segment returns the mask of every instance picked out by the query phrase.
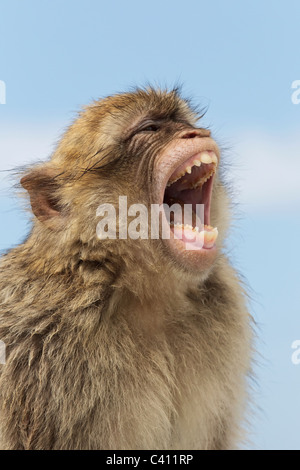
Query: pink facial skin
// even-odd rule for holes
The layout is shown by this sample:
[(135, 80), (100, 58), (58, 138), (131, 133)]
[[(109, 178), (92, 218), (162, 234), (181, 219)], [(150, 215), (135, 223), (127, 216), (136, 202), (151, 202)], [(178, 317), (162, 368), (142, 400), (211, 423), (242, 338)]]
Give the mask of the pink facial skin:
[[(168, 194), (172, 196), (172, 191), (176, 200), (176, 185), (180, 186), (180, 190), (184, 189), (186, 202), (194, 205), (198, 203), (204, 204), (204, 224), (210, 226), (210, 211), (213, 182), (213, 174), (204, 186), (191, 190), (188, 189), (191, 183), (195, 182), (200, 178), (205, 177), (205, 173), (212, 173), (213, 164), (202, 165), (199, 167), (193, 167), (190, 175), (188, 175), (188, 183), (185, 183), (184, 178), (178, 179), (186, 167), (192, 167), (194, 161), (200, 153), (205, 151), (216, 155), (218, 165), (220, 158), (220, 152), (218, 147), (214, 140), (209, 137), (203, 137), (189, 139), (179, 138), (172, 142), (155, 162), (155, 166), (154, 193), (156, 197), (155, 203), (159, 204), (163, 204), (167, 184), (173, 181), (177, 180), (174, 184), (168, 187)], [(186, 268), (198, 271), (202, 271), (208, 269), (212, 264), (217, 254), (217, 247), (215, 241), (217, 235), (217, 231), (215, 238), (211, 232), (206, 237), (204, 232), (198, 232), (189, 228), (175, 227), (171, 225), (171, 238), (163, 240), (166, 243), (178, 262)], [(163, 212), (163, 224), (168, 222)], [(209, 233), (214, 229), (211, 227), (205, 227)]]

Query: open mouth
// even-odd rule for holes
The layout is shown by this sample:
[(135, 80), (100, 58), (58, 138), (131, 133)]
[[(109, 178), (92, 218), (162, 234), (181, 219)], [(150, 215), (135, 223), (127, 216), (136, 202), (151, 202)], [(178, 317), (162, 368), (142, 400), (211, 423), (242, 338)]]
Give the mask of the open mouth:
[[(170, 212), (169, 222), (174, 238), (180, 240), (185, 243), (187, 249), (195, 250), (203, 248), (209, 250), (214, 247), (218, 234), (217, 228), (210, 225), (210, 212), (212, 192), (214, 176), (218, 163), (218, 159), (216, 153), (212, 150), (206, 150), (195, 154), (179, 165), (171, 175), (168, 180), (164, 193), (163, 203), (170, 207), (172, 206), (181, 209), (178, 211)], [(186, 218), (186, 208), (189, 207), (189, 213)]]

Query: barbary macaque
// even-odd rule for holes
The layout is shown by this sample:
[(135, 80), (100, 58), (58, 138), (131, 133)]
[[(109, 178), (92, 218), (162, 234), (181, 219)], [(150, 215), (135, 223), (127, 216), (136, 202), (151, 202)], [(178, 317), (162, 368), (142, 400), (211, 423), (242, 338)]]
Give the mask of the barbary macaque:
[[(0, 268), (0, 338), (6, 346), (6, 364), (0, 365), (0, 448), (28, 450), (89, 449), (236, 449), (243, 438), (244, 411), (247, 401), (247, 379), (251, 366), (252, 328), (244, 291), (238, 276), (225, 255), (224, 243), (230, 220), (230, 200), (220, 174), (220, 150), (207, 128), (201, 127), (201, 118), (177, 90), (168, 91), (149, 87), (95, 101), (80, 112), (78, 117), (64, 134), (49, 161), (29, 168), (22, 176), (21, 184), (29, 196), (33, 215), (32, 230), (25, 242), (12, 249), (2, 257)], [(204, 206), (203, 218), (199, 227), (194, 216), (191, 224), (181, 224), (169, 218), (170, 237), (143, 238), (117, 237), (122, 227), (117, 221), (116, 238), (98, 237), (99, 205), (112, 204), (118, 213), (119, 196), (126, 196), (128, 207), (141, 203), (150, 211), (152, 204), (166, 209), (174, 203), (191, 206), (195, 215), (197, 205)], [(163, 208), (159, 216), (166, 223), (166, 212)]]

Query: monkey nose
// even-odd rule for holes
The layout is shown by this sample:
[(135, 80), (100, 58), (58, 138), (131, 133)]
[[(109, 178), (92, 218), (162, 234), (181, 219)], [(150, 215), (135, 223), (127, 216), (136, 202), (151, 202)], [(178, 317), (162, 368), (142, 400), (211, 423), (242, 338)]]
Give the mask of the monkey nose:
[(192, 129), (194, 130), (185, 131), (180, 134), (179, 138), (186, 139), (191, 139), (197, 137), (203, 138), (206, 137), (210, 137), (211, 133), (209, 130), (205, 129)]

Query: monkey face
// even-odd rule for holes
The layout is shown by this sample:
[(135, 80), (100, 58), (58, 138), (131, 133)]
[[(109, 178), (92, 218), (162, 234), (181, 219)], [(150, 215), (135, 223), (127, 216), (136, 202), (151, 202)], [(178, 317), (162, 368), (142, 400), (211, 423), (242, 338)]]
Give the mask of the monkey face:
[[(183, 269), (200, 272), (210, 267), (216, 257), (218, 229), (222, 222), (222, 198), (224, 204), (224, 191), (217, 174), (220, 157), (218, 146), (210, 136), (210, 131), (197, 127), (198, 115), (191, 108), (188, 102), (180, 98), (177, 91), (167, 92), (151, 89), (117, 95), (100, 100), (85, 109), (65, 134), (50, 162), (21, 179), (23, 186), (29, 190), (33, 210), (37, 218), (53, 230), (65, 228), (67, 219), (73, 228), (72, 236), (76, 236), (95, 247), (96, 230), (89, 231), (91, 225), (87, 220), (95, 217), (97, 205), (110, 203), (117, 208), (120, 196), (126, 196), (129, 204), (144, 204), (148, 210), (148, 228), (152, 227), (153, 207), (160, 206), (160, 236), (154, 239), (149, 229), (147, 240), (132, 240), (120, 241), (118, 235), (120, 227), (117, 228), (117, 239), (99, 242), (104, 250), (109, 246), (109, 250), (134, 252), (134, 243), (138, 250), (148, 247), (157, 252), (160, 260), (162, 256)], [(176, 211), (170, 211), (174, 205), (182, 209), (188, 204), (190, 219), (186, 220), (185, 209), (181, 211), (182, 219), (178, 221)], [(163, 237), (163, 226), (169, 227), (169, 236)], [(205, 207), (199, 217), (198, 207)]]
[[(210, 225), (211, 203), (214, 179), (220, 157), (220, 153), (217, 145), (211, 137), (209, 130), (196, 128), (186, 120), (172, 120), (166, 114), (164, 119), (143, 118), (137, 124), (132, 138), (134, 142), (131, 144), (136, 152), (141, 148), (141, 159), (144, 177), (140, 179), (148, 190), (148, 200), (161, 208), (162, 226), (169, 225), (169, 236), (163, 237), (163, 230), (159, 231), (166, 252), (182, 266), (193, 269), (202, 270), (210, 266), (216, 255), (216, 241), (218, 234), (217, 228)], [(190, 208), (189, 220), (186, 220), (186, 208)], [(139, 166), (134, 174), (138, 173)]]
[[(127, 193), (131, 195), (130, 200), (134, 203), (146, 203), (149, 215), (149, 227), (153, 222), (153, 212), (149, 205), (159, 206), (161, 210), (161, 225), (169, 227), (168, 236), (164, 237), (162, 229), (160, 231), (160, 242), (165, 255), (184, 268), (201, 271), (207, 269), (215, 259), (217, 251), (216, 241), (218, 234), (217, 228), (211, 226), (212, 201), (214, 181), (220, 158), (219, 148), (210, 135), (210, 130), (195, 127), (197, 117), (183, 100), (175, 93), (139, 92), (131, 95), (131, 102), (127, 110), (136, 110), (127, 116), (127, 122), (119, 132), (119, 140), (122, 150), (114, 171), (118, 168), (117, 178), (128, 182)], [(189, 220), (186, 220), (185, 206), (190, 207)], [(182, 219), (178, 222), (176, 207), (180, 209)], [(199, 205), (201, 216), (197, 215)], [(175, 207), (175, 212), (169, 210)], [(152, 234), (149, 229), (149, 239)]]

